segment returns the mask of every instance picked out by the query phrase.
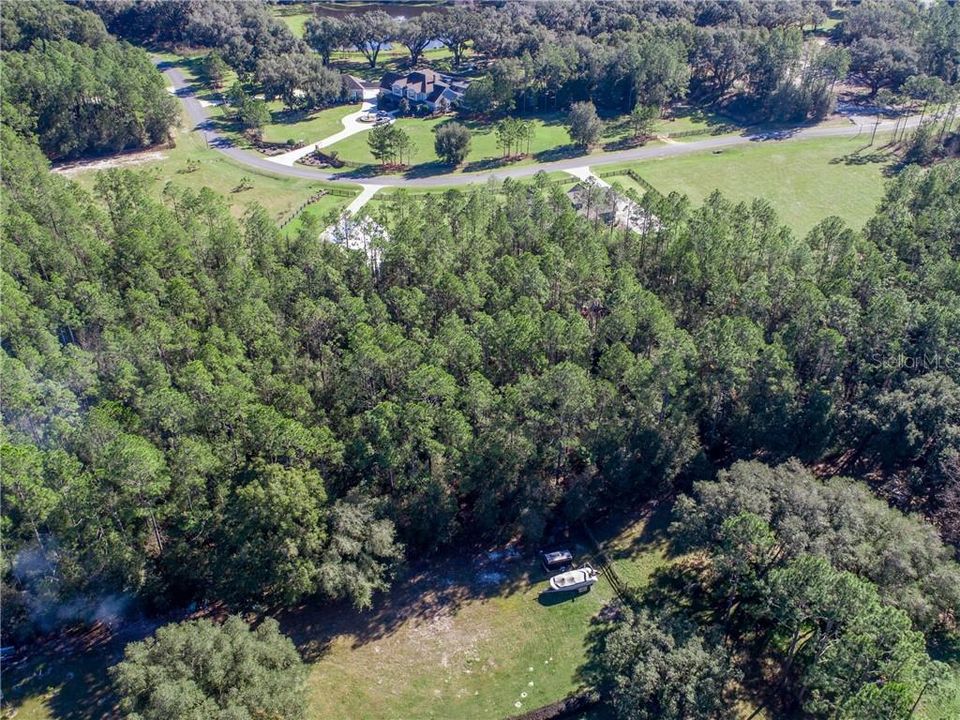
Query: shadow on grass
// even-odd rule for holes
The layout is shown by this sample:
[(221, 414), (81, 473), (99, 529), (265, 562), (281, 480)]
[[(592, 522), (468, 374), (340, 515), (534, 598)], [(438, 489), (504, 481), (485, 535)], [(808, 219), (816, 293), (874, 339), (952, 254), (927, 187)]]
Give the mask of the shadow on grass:
[(431, 161), (433, 162), (422, 163), (411, 167), (403, 174), (405, 178), (410, 179), (432, 176), (440, 176), (450, 174), (457, 168), (449, 164), (438, 161)]
[(480, 172), (487, 171), (491, 171), (508, 168), (516, 164), (516, 161), (510, 160), (503, 158), (484, 158), (466, 164), (462, 170), (466, 173)]
[(127, 643), (143, 639), (153, 632), (158, 624), (152, 623), (133, 623), (125, 627), (122, 634), (114, 635), (106, 626), (98, 624), (89, 629), (73, 629), (40, 644), (28, 646), (26, 658), (15, 664), (5, 663), (3, 678), (4, 711), (17, 710), (26, 699), (41, 700), (51, 716), (60, 720), (90, 720), (94, 718), (119, 717), (108, 669), (121, 660)]
[(871, 164), (882, 164), (890, 161), (891, 157), (890, 153), (879, 150), (875, 150), (872, 152), (863, 152), (870, 148), (870, 145), (866, 145), (850, 153), (832, 159), (828, 162), (833, 165), (841, 164), (849, 166), (861, 166)]
[(610, 539), (623, 536), (628, 528), (640, 521), (644, 522), (642, 530), (630, 538), (628, 542), (622, 543), (616, 548), (606, 548), (606, 554), (612, 561), (629, 560), (664, 544), (667, 548), (667, 560), (677, 556), (670, 544), (668, 531), (672, 516), (672, 508), (669, 502), (650, 502), (645, 505), (639, 519), (635, 513), (631, 514), (612, 516), (601, 525), (594, 528), (595, 533), (602, 544), (607, 545)]
[(580, 146), (572, 144), (566, 144), (533, 154), (532, 157), (539, 163), (546, 163), (588, 155), (589, 153), (586, 149)]
[(430, 625), (439, 616), (456, 614), (465, 604), (510, 596), (540, 580), (533, 558), (529, 555), (510, 555), (508, 559), (492, 560), (497, 551), (441, 559), (433, 563), (424, 563), (408, 569), (396, 578), (390, 591), (375, 598), (374, 607), (360, 612), (346, 602), (307, 604), (276, 613), (282, 629), (294, 642), (307, 662), (315, 662), (323, 656), (337, 637), (349, 638), (354, 649), (387, 637), (405, 626), (416, 628)]
[(537, 601), (541, 606), (550, 607), (569, 602), (574, 602), (578, 599), (588, 594), (586, 593), (581, 594), (575, 591), (558, 592), (554, 591), (543, 591), (538, 596)]
[(676, 120), (685, 119), (689, 119), (694, 122), (705, 124), (713, 133), (724, 132), (744, 126), (729, 117), (724, 116), (720, 114), (704, 111), (702, 108), (690, 106), (681, 106), (673, 109), (669, 117), (663, 118), (669, 122), (672, 119)]
[(644, 146), (650, 138), (628, 136), (623, 137), (607, 142), (602, 145), (602, 149), (606, 152), (611, 152), (636, 148)]

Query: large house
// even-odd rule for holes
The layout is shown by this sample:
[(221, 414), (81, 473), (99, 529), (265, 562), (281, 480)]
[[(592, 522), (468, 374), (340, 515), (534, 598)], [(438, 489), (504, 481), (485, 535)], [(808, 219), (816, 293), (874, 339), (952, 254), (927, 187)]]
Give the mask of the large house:
[(405, 98), (411, 103), (425, 105), (434, 111), (444, 106), (450, 107), (462, 97), (466, 89), (466, 85), (448, 76), (441, 75), (429, 69), (413, 71), (405, 75), (389, 73), (383, 76), (380, 86), (382, 92), (391, 95), (396, 101)]

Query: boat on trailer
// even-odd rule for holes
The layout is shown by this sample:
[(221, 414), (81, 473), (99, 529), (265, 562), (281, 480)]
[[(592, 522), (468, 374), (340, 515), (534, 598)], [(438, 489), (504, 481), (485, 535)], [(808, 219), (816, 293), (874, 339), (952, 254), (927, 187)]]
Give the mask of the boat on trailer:
[(588, 562), (579, 568), (567, 571), (552, 577), (549, 582), (550, 588), (549, 592), (554, 592), (575, 591), (579, 593), (588, 592), (598, 579), (598, 573)]

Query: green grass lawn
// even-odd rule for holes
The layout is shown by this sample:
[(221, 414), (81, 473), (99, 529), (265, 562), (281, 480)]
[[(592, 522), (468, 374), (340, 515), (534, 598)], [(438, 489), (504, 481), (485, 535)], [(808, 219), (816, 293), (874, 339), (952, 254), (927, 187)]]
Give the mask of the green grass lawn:
[[(481, 554), (450, 559), (401, 577), (387, 596), (378, 596), (373, 610), (361, 614), (345, 608), (333, 613), (329, 607), (303, 608), (280, 620), (283, 628), (297, 643), (312, 666), (308, 682), (309, 718), (319, 720), (375, 720), (379, 718), (457, 719), (504, 718), (554, 701), (579, 687), (576, 672), (586, 656), (584, 641), (593, 617), (614, 594), (603, 578), (590, 593), (577, 596), (539, 596), (548, 579), (530, 552), (514, 558)], [(34, 669), (51, 669), (9, 689), (8, 696), (17, 699), (17, 720), (48, 720), (64, 717), (81, 720), (104, 717), (114, 705), (106, 683), (106, 667), (119, 657), (116, 644), (76, 655), (65, 662), (55, 654), (33, 659)], [(645, 577), (653, 567), (665, 561), (660, 546), (648, 542), (643, 520), (622, 530), (623, 540), (617, 540), (618, 568), (624, 576)], [(582, 559), (590, 558), (590, 548), (585, 541), (572, 545)], [(643, 569), (632, 572), (631, 562)]]
[[(530, 147), (530, 154), (525, 160), (514, 162), (509, 166), (546, 162), (579, 153), (577, 149), (573, 148), (561, 114), (552, 113), (530, 118), (535, 126), (535, 135)], [(407, 133), (416, 149), (411, 161), (415, 173), (450, 172), (450, 168), (441, 164), (434, 150), (435, 127), (452, 120), (448, 118), (419, 119), (415, 118), (400, 118), (396, 124)], [(465, 163), (455, 171), (465, 173), (496, 169), (501, 166), (500, 158), (502, 153), (496, 144), (495, 123), (456, 120), (467, 126), (471, 132), (471, 148)], [(375, 167), (377, 162), (370, 153), (367, 133), (360, 133), (334, 144), (330, 149), (337, 151), (343, 160)]]
[[(579, 687), (576, 672), (585, 657), (584, 640), (594, 615), (613, 597), (612, 589), (603, 578), (589, 594), (567, 598), (540, 595), (548, 579), (533, 557), (527, 556), (500, 563), (444, 564), (398, 585), (387, 604), (399, 617), (374, 617), (359, 628), (334, 633), (322, 658), (315, 664), (309, 680), (311, 716), (337, 720), (403, 718), (504, 718), (555, 701)], [(614, 539), (621, 576), (645, 583), (653, 569), (667, 562), (663, 547), (646, 532), (644, 521), (629, 525)], [(502, 573), (502, 585), (483, 586), (484, 574)], [(583, 559), (590, 558), (590, 548), (584, 540), (573, 549)]]
[(921, 717), (931, 720), (956, 720), (960, 715), (960, 664), (953, 666), (953, 674), (949, 676), (944, 684), (923, 700)]
[[(411, 197), (419, 197), (432, 194), (441, 194), (451, 190), (467, 193), (473, 188), (486, 182), (478, 180), (478, 183), (466, 185), (451, 185), (415, 186), (403, 188), (394, 186), (386, 186), (371, 198), (371, 202), (378, 202), (390, 200), (401, 193)], [(572, 187), (578, 180), (564, 171), (553, 171), (546, 174), (547, 179), (552, 182), (559, 183), (565, 188)], [(521, 184), (531, 184), (535, 182), (535, 176), (511, 179), (512, 181)]]
[[(853, 227), (860, 228), (872, 214), (883, 194), (888, 157), (864, 148), (866, 139), (841, 137), (779, 142), (770, 141), (670, 158), (659, 158), (623, 166), (632, 168), (661, 192), (680, 191), (697, 204), (716, 189), (735, 201), (749, 201), (757, 197), (765, 198), (775, 207), (784, 223), (800, 233), (805, 233), (826, 216), (837, 215)], [(608, 182), (620, 182), (626, 187), (635, 186), (627, 177), (607, 177)], [(601, 166), (594, 171), (605, 173), (618, 166)], [(874, 147), (880, 147), (884, 141), (879, 135)]]
[[(530, 154), (540, 162), (548, 161), (550, 152), (558, 152), (570, 144), (570, 136), (559, 112), (530, 118), (536, 128), (533, 141), (530, 146)], [(463, 122), (471, 131), (470, 152), (463, 168), (464, 173), (482, 169), (498, 159), (502, 154), (497, 145), (497, 137), (494, 123), (483, 123), (469, 120)], [(433, 147), (435, 127), (452, 120), (446, 117), (429, 119), (411, 118), (400, 118), (396, 123), (410, 138), (416, 148), (411, 164), (418, 165), (439, 162)], [(367, 165), (373, 165), (377, 162), (370, 153), (366, 133), (360, 133), (332, 145), (331, 149), (339, 152), (342, 159)]]
[(286, 112), (282, 109), (272, 111), (273, 122), (263, 128), (263, 139), (269, 142), (284, 142), (289, 139), (300, 140), (309, 143), (318, 141), (343, 130), (342, 118), (360, 109), (360, 103), (340, 105), (308, 114)]
[[(653, 127), (653, 134), (669, 136), (678, 133), (689, 133), (696, 132), (704, 135), (713, 134), (719, 134), (732, 131), (735, 127), (734, 121), (719, 115), (694, 108), (679, 107), (668, 116), (656, 121)], [(622, 114), (616, 116), (604, 117), (605, 127), (604, 140), (611, 148), (616, 145), (617, 141), (629, 138), (632, 134), (629, 124), (629, 114)]]
[[(270, 174), (234, 162), (215, 150), (206, 147), (198, 135), (182, 128), (178, 133), (176, 147), (162, 151), (162, 159), (131, 166), (130, 169), (144, 171), (154, 178), (154, 189), (159, 196), (167, 182), (197, 190), (206, 187), (222, 194), (235, 216), (241, 216), (250, 204), (260, 203), (276, 221), (283, 221), (305, 200), (317, 190), (330, 185), (358, 190), (356, 185), (334, 184)], [(86, 187), (91, 189), (95, 183), (96, 171), (87, 171), (70, 176)], [(242, 178), (247, 178), (252, 187), (238, 192)], [(197, 161), (196, 169), (188, 172), (188, 161)]]
[[(283, 143), (291, 140), (311, 143), (325, 138), (344, 129), (341, 119), (360, 110), (361, 103), (351, 103), (339, 105), (311, 112), (288, 110), (280, 100), (266, 102), (271, 115), (271, 122), (263, 127), (263, 139), (268, 142)], [(232, 111), (223, 106), (208, 109), (217, 131), (226, 136), (239, 145), (249, 147), (249, 142), (244, 135)], [(214, 93), (207, 93), (212, 97)]]
[(304, 36), (305, 23), (314, 16), (310, 13), (304, 12), (286, 15), (288, 14), (283, 14), (279, 15), (279, 19), (283, 21), (290, 29), (296, 37), (301, 38)]
[[(557, 700), (578, 687), (577, 671), (585, 657), (585, 639), (594, 616), (614, 594), (604, 578), (587, 594), (570, 599), (539, 595), (547, 579), (530, 553), (513, 558), (481, 553), (442, 561), (400, 577), (390, 594), (376, 598), (374, 609), (363, 613), (327, 606), (303, 607), (280, 619), (283, 631), (293, 638), (311, 667), (307, 683), (309, 720), (449, 719), (505, 718)], [(5, 691), (18, 720), (89, 720), (113, 715), (115, 701), (109, 690), (106, 667), (119, 660), (122, 643), (98, 645), (84, 652), (77, 637), (73, 653), (54, 648), (31, 658), (30, 674), (5, 677)], [(629, 584), (642, 586), (669, 561), (664, 533), (670, 517), (666, 509), (658, 509), (646, 518), (631, 522), (608, 520), (593, 527), (620, 577)], [(921, 720), (954, 720), (960, 707), (960, 675), (957, 671), (943, 688), (926, 697), (918, 715)], [(580, 560), (592, 557), (587, 542), (571, 542)], [(583, 714), (580, 720), (609, 720), (601, 710)], [(750, 705), (743, 704), (741, 717), (750, 715)], [(940, 659), (957, 661), (950, 651)]]
[(944, 647), (937, 648), (933, 655), (936, 659), (946, 663), (952, 671), (941, 685), (925, 697), (922, 706), (922, 716), (929, 720), (955, 720), (960, 717), (960, 639)]
[[(350, 633), (334, 637), (322, 659), (314, 665), (308, 682), (311, 717), (344, 720), (387, 718), (502, 718), (558, 700), (576, 687), (575, 672), (584, 659), (583, 639), (592, 618), (612, 596), (612, 589), (599, 582), (592, 592), (552, 605), (542, 605), (538, 598), (544, 582), (529, 583), (528, 572), (540, 579), (532, 561), (526, 561), (508, 576), (512, 587), (502, 596), (495, 587), (488, 594), (462, 589), (476, 584), (474, 568), (467, 568), (465, 576), (454, 571), (431, 577), (412, 615), (386, 633), (368, 639)], [(418, 579), (401, 592), (421, 593)], [(453, 590), (436, 591), (448, 582)]]
[(628, 524), (625, 528), (620, 529), (615, 521), (609, 521), (595, 528), (595, 533), (601, 541), (615, 571), (624, 583), (633, 587), (642, 587), (648, 584), (656, 570), (665, 566), (668, 562), (668, 544), (666, 532), (671, 519), (670, 508), (664, 505), (657, 508), (647, 520)]
[(321, 223), (321, 227), (326, 227), (329, 221), (333, 221), (350, 202), (354, 198), (337, 195), (325, 195), (316, 202), (310, 204), (281, 229), (288, 235), (295, 235), (303, 223), (304, 216), (316, 216)]

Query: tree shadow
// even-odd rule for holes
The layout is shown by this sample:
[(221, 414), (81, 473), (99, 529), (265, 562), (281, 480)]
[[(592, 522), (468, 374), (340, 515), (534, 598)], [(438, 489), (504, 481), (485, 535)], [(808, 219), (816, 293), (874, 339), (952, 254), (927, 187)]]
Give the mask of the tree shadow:
[(359, 180), (371, 178), (389, 174), (384, 171), (383, 166), (371, 163), (357, 167), (337, 175), (337, 179), (348, 181), (351, 180)]
[(159, 623), (150, 621), (141, 621), (124, 625), (122, 632), (113, 632), (107, 625), (97, 623), (90, 627), (71, 628), (25, 649), (23, 658), (13, 663), (5, 662), (3, 676), (3, 696), (5, 712), (16, 711), (26, 699), (40, 697), (52, 717), (62, 720), (90, 720), (94, 718), (120, 718), (108, 669), (121, 660), (127, 643), (141, 640), (154, 632)]
[(558, 146), (542, 151), (533, 154), (532, 156), (538, 163), (545, 163), (589, 155), (589, 149), (571, 143), (566, 145)]
[(661, 546), (665, 547), (667, 558), (674, 558), (678, 554), (670, 542), (669, 527), (672, 520), (672, 503), (650, 501), (644, 505), (639, 516), (635, 513), (612, 515), (600, 526), (593, 530), (602, 544), (610, 538), (621, 537), (626, 534), (629, 527), (643, 520), (643, 527), (640, 532), (630, 537), (629, 541), (615, 548), (606, 550), (606, 555), (612, 560), (628, 560)]
[(867, 153), (863, 152), (873, 146), (866, 145), (850, 153), (833, 158), (829, 162), (833, 165), (841, 164), (849, 166), (861, 166), (871, 164), (881, 164), (889, 162), (891, 158), (891, 153), (879, 150)]
[(428, 628), (440, 618), (456, 615), (467, 603), (486, 602), (493, 598), (509, 597), (541, 579), (538, 574), (536, 561), (530, 553), (521, 554), (515, 547), (481, 550), (464, 557), (447, 557), (431, 562), (423, 562), (402, 572), (388, 592), (375, 598), (373, 608), (359, 611), (346, 602), (305, 603), (297, 607), (279, 611), (276, 616), (285, 635), (290, 636), (307, 662), (314, 662), (323, 657), (337, 638), (347, 638), (354, 649), (390, 636), (402, 628)]
[(431, 176), (445, 175), (453, 173), (456, 168), (450, 164), (439, 161), (432, 161), (412, 166), (404, 173), (404, 177), (408, 179), (412, 179)]
[(627, 136), (625, 137), (620, 137), (614, 140), (608, 141), (601, 146), (605, 152), (610, 152), (622, 150), (632, 149), (644, 146), (652, 138), (643, 136), (637, 137)]
[(702, 108), (693, 106), (681, 106), (672, 109), (669, 115), (663, 119), (669, 122), (673, 120), (688, 119), (694, 122), (705, 124), (711, 130), (711, 134), (727, 132), (744, 126), (731, 118), (718, 113), (704, 111)]
[(517, 161), (511, 161), (504, 158), (484, 158), (484, 159), (472, 161), (468, 163), (462, 168), (465, 173), (489, 171), (506, 168), (514, 164)]

